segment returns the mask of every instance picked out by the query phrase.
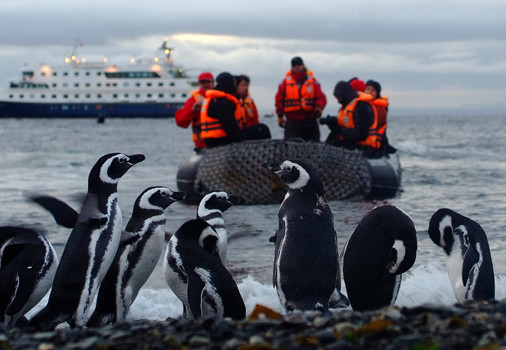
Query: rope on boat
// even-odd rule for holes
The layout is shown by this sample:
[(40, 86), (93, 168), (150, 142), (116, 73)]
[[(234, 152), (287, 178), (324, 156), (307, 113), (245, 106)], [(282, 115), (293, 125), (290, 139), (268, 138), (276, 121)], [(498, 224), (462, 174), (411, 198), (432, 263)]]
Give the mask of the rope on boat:
[(263, 168), (262, 164), (269, 161), (279, 162), (298, 159), (310, 164), (321, 178), (324, 186), (326, 200), (338, 199), (365, 198), (371, 190), (371, 175), (366, 162), (360, 151), (354, 150), (347, 150), (323, 144), (292, 141), (272, 140), (260, 140), (232, 144), (205, 150), (199, 165), (194, 186), (195, 192), (202, 195), (209, 191), (226, 189), (230, 195), (239, 195), (244, 197), (246, 204), (267, 204), (280, 203), (283, 199), (286, 192), (284, 183), (274, 174)]

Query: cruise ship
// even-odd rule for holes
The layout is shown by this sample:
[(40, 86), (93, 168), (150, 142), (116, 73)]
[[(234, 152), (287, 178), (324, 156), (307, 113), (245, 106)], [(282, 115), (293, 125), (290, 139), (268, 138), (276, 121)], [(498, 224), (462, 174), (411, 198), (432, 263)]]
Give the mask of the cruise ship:
[(105, 58), (104, 61), (90, 62), (77, 56), (77, 49), (80, 45), (76, 44), (71, 56), (66, 58), (64, 63), (54, 66), (42, 65), (36, 69), (26, 67), (21, 70), (18, 77), (7, 81), (7, 87), (0, 92), (0, 118), (12, 117), (29, 118), (78, 118), (87, 117), (102, 118), (119, 117), (123, 118), (136, 117), (173, 117), (176, 110), (181, 108), (193, 89), (198, 85), (196, 78), (189, 75), (182, 66), (175, 65), (171, 56), (172, 48), (168, 47), (168, 39), (166, 38), (154, 57), (141, 59), (131, 59), (129, 64), (122, 66), (109, 64)]

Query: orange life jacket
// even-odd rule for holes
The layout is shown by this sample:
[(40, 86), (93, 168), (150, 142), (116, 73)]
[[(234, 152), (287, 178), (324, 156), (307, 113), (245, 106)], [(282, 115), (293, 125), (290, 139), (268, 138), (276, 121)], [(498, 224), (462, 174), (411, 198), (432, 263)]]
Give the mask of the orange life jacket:
[(315, 93), (315, 82), (312, 71), (308, 71), (306, 81), (302, 85), (300, 89), (299, 88), (296, 81), (292, 76), (291, 70), (286, 73), (285, 84), (284, 112), (305, 111), (311, 111), (314, 109), (316, 100)]
[[(337, 120), (340, 127), (351, 129), (355, 128), (353, 116), (354, 110), (356, 105), (359, 101), (366, 102), (371, 104), (372, 100), (372, 96), (368, 94), (362, 93), (358, 97), (354, 99), (345, 107), (339, 110), (339, 114)], [(357, 144), (370, 147), (376, 149), (380, 148), (383, 134), (379, 134), (378, 130), (377, 125), (378, 120), (376, 111), (373, 106), (374, 116), (374, 120), (372, 124), (369, 128), (368, 135), (366, 139), (361, 141), (357, 141)], [(339, 139), (343, 139), (342, 135), (338, 135)]]
[(387, 108), (389, 104), (387, 96), (383, 96), (381, 97), (376, 99), (371, 102), (371, 103), (377, 114), (378, 122), (377, 129), (378, 127), (378, 131), (382, 136), (385, 133), (387, 125)]
[(241, 129), (249, 126), (254, 125), (259, 123), (258, 118), (258, 113), (255, 106), (253, 101), (250, 95), (245, 98), (239, 100), (241, 117)]
[(202, 139), (211, 138), (219, 138), (226, 137), (227, 135), (221, 124), (219, 120), (208, 115), (208, 107), (211, 100), (218, 98), (226, 98), (231, 101), (235, 104), (235, 114), (234, 116), (238, 123), (240, 122), (241, 114), (240, 109), (239, 102), (235, 96), (231, 95), (219, 90), (208, 90), (206, 93), (206, 97), (204, 98), (201, 110), (201, 127), (200, 136)]
[[(194, 117), (192, 121), (192, 139), (195, 144), (199, 143), (201, 126), (200, 113), (198, 118)], [(204, 97), (200, 94), (200, 90), (199, 89), (191, 91), (191, 94), (195, 100), (195, 102), (202, 101), (203, 101)]]

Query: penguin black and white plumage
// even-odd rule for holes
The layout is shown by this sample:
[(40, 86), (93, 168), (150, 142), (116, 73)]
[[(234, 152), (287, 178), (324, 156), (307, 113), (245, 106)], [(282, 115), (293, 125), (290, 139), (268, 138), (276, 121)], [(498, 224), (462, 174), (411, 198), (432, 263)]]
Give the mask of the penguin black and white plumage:
[(444, 249), (447, 256), (447, 268), (453, 291), (458, 302), (462, 303), (468, 300), (495, 300), (495, 285), (493, 264), (486, 234), (480, 225), (471, 219), (447, 208), (443, 208), (436, 211), (430, 219), (428, 233), (433, 242)]
[(113, 153), (102, 156), (91, 169), (88, 179), (88, 191), (83, 203), (77, 222), (71, 232), (65, 247), (56, 273), (47, 305), (30, 320), (30, 325), (42, 329), (52, 329), (60, 323), (66, 322), (71, 326), (82, 326), (86, 324), (87, 314), (99, 286), (113, 260), (119, 245), (122, 231), (122, 217), (117, 198), (117, 185), (122, 176), (134, 165), (144, 160), (144, 155), (139, 154), (130, 156), (120, 153)]
[(200, 202), (197, 213), (197, 217), (209, 223), (217, 233), (219, 237), (219, 251), (220, 259), (225, 266), (227, 262), (227, 256), (228, 236), (223, 217), (223, 213), (234, 204), (239, 204), (243, 202), (243, 198), (240, 197), (230, 196), (224, 191), (218, 191), (216, 192), (212, 192), (205, 195)]
[(403, 273), (410, 269), (416, 260), (417, 240), (415, 226), (410, 217), (403, 211), (393, 205), (383, 205), (374, 208), (365, 215), (351, 235), (344, 248), (342, 257), (343, 275), (347, 291), (348, 298), (353, 309), (359, 311), (373, 310), (393, 305), (397, 297), (401, 282)]
[(168, 244), (163, 266), (167, 283), (176, 296), (182, 301), (186, 315), (193, 320), (205, 319), (211, 317), (221, 318), (226, 317), (237, 320), (244, 319), (246, 311), (244, 302), (234, 279), (222, 263), (217, 253), (217, 248), (219, 239), (217, 234), (214, 230), (206, 221), (199, 219), (194, 219), (183, 224), (171, 238)]
[(132, 215), (125, 229), (127, 239), (121, 242), (113, 262), (100, 286), (98, 293), (96, 307), (86, 326), (100, 326), (125, 320), (128, 312), (139, 291), (153, 271), (158, 261), (165, 243), (165, 228), (166, 218), (164, 210), (174, 202), (189, 198), (189, 194), (185, 192), (175, 192), (166, 187), (149, 187), (141, 193), (136, 200), (133, 208)]
[(27, 322), (23, 316), (40, 301), (50, 289), (57, 268), (58, 260), (53, 247), (44, 234), (29, 228), (9, 226), (0, 227), (0, 322), (9, 327), (14, 327), (22, 321)]
[(273, 275), (273, 283), (281, 303), (286, 311), (301, 310), (311, 310), (326, 311), (329, 307), (329, 299), (335, 290), (340, 291), (341, 284), (337, 240), (337, 235), (334, 228), (332, 212), (324, 198), (324, 190), (321, 180), (311, 167), (303, 162), (296, 160), (286, 160), (280, 164), (271, 162), (264, 164), (265, 169), (273, 172), (288, 186), (288, 190), (280, 207), (278, 215), (279, 221), (279, 227), (275, 235), (275, 251)]

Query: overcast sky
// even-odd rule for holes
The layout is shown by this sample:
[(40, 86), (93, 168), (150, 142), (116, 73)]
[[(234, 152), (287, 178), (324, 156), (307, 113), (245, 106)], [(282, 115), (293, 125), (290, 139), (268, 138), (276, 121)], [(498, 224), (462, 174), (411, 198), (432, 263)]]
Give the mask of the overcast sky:
[(234, 74), (248, 74), (252, 81), (250, 90), (262, 113), (273, 113), (274, 95), (293, 56), (299, 55), (321, 83), (329, 102), (323, 114), (336, 114), (338, 105), (331, 93), (337, 81), (357, 76), (363, 80), (372, 79), (380, 82), (391, 103), (391, 113), (427, 113), (506, 114), (506, 1), (446, 0), (415, 0), (347, 1), (321, 0), (305, 1), (293, 0), (215, 1), (137, 0), (70, 1), (66, 0), (0, 0), (0, 82), (4, 88), (6, 79), (15, 75), (25, 63), (33, 65), (61, 63), (78, 38), (84, 45), (78, 52), (87, 59), (108, 57), (110, 63), (126, 63), (132, 57), (151, 56), (166, 36), (174, 49), (174, 61), (196, 72), (209, 68), (215, 72), (228, 71)]

